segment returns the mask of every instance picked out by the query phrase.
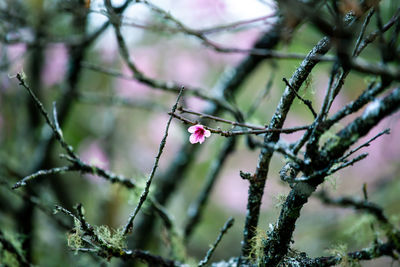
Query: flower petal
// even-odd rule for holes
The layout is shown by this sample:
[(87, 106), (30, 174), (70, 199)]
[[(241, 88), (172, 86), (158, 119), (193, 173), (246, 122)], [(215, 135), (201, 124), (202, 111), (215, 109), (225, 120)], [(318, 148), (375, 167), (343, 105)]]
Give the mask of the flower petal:
[(202, 135), (198, 137), (198, 141), (201, 145), (205, 140), (205, 139), (204, 135)]
[(190, 143), (194, 144), (198, 142), (198, 139), (196, 135), (194, 134), (192, 134), (189, 139)]
[(197, 125), (193, 126), (192, 126), (188, 128), (188, 132), (190, 133), (194, 133), (197, 129)]
[(205, 130), (204, 135), (206, 137), (210, 137), (211, 133), (209, 130)]

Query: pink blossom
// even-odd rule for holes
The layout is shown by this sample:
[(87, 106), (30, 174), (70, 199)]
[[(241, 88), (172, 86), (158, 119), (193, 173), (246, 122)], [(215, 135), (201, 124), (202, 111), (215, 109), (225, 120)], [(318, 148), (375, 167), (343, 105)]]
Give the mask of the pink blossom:
[(189, 133), (192, 133), (189, 140), (190, 140), (190, 143), (195, 144), (195, 143), (199, 143), (201, 144), (205, 141), (205, 137), (210, 137), (211, 133), (209, 130), (204, 129), (204, 126), (199, 124), (197, 124), (197, 125), (189, 127), (188, 130)]

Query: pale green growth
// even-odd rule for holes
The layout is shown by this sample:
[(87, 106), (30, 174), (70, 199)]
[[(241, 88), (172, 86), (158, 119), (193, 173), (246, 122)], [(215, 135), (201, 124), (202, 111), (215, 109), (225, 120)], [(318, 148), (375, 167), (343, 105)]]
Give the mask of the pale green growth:
[[(325, 131), (321, 136), (319, 140), (319, 144), (325, 144), (327, 145), (326, 149), (330, 150), (330, 147), (336, 146), (340, 140), (340, 138), (332, 131)], [(330, 143), (327, 143), (328, 142)]]
[(264, 247), (264, 243), (268, 238), (268, 236), (265, 230), (259, 229), (257, 228), (255, 232), (256, 232), (256, 235), (251, 239), (252, 247), (248, 258), (253, 264), (257, 264), (257, 262), (260, 258), (261, 259), (264, 254), (263, 247)]
[[(105, 245), (111, 248), (122, 249), (126, 248), (126, 244), (122, 229), (115, 230), (108, 227), (108, 226), (103, 225), (101, 226), (94, 226), (94, 232), (97, 238), (101, 241), (101, 245)], [(84, 232), (81, 223), (78, 219), (74, 219), (74, 227), (71, 234), (68, 234), (67, 240), (68, 246), (74, 250), (78, 250), (78, 249), (83, 247), (83, 242), (84, 242), (83, 238)]]
[(337, 174), (333, 174), (335, 175), (332, 175), (325, 177), (325, 181), (329, 183), (329, 184), (332, 188), (332, 189), (336, 191), (338, 183), (338, 180), (340, 176)]
[(358, 260), (355, 260), (348, 257), (347, 252), (348, 246), (345, 244), (338, 244), (333, 246), (329, 249), (326, 251), (331, 255), (335, 257), (339, 257), (340, 259), (340, 266), (347, 267), (356, 267), (361, 266)]
[(345, 228), (349, 229), (345, 232), (345, 234), (353, 239), (360, 244), (362, 244), (369, 241), (370, 239), (374, 237), (374, 232), (371, 227), (372, 224), (376, 221), (374, 216), (373, 216), (369, 214), (364, 214), (362, 215), (352, 219), (351, 222), (351, 226)]
[(277, 209), (281, 208), (285, 202), (287, 197), (286, 198), (286, 194), (282, 193), (278, 194), (278, 195), (274, 197), (274, 207)]
[(139, 199), (141, 195), (144, 190), (146, 185), (146, 181), (147, 177), (146, 178), (145, 174), (139, 174), (134, 177), (136, 177), (135, 188), (128, 190), (125, 191), (127, 195), (128, 204), (131, 205), (136, 205), (139, 201)]
[(67, 242), (68, 246), (74, 250), (79, 250), (77, 249), (82, 248), (83, 241), (82, 238), (83, 232), (81, 228), (81, 224), (79, 220), (78, 219), (74, 219), (74, 227), (71, 234), (68, 234), (67, 238)]
[(368, 75), (364, 77), (363, 80), (366, 86), (367, 85), (368, 85), (374, 82), (378, 82), (378, 78), (377, 80), (376, 76)]
[(187, 255), (185, 246), (183, 240), (181, 236), (176, 234), (172, 234), (171, 237), (172, 252), (175, 259), (182, 262), (186, 261)]
[(390, 216), (389, 219), (389, 220), (392, 224), (397, 225), (400, 223), (400, 215), (396, 214), (394, 214)]
[(177, 232), (174, 226), (173, 229), (166, 229), (167, 234), (166, 239), (168, 240), (165, 240), (170, 249), (171, 257), (175, 260), (183, 262), (187, 262), (188, 259), (185, 244), (183, 240), (182, 235)]
[(126, 248), (125, 236), (123, 235), (123, 231), (124, 230), (120, 229), (115, 230), (104, 225), (100, 225), (102, 226), (95, 226), (94, 229), (96, 234), (101, 241), (111, 247), (115, 248), (122, 249)]
[(304, 90), (307, 91), (309, 89), (311, 90), (309, 90), (312, 95), (315, 95), (316, 93), (315, 87), (313, 86), (314, 80), (313, 74), (311, 71), (307, 77), (304, 84), (305, 86)]
[(304, 83), (303, 83), (301, 87), (303, 92), (303, 96), (301, 97), (306, 97), (307, 92), (309, 92), (310, 95), (313, 96), (317, 93), (316, 92), (315, 88), (313, 84), (314, 83), (314, 79), (312, 73), (310, 73), (307, 77)]
[[(0, 242), (0, 266), (4, 266), (2, 264), (5, 266), (17, 267), (20, 266), (18, 260), (17, 255), (14, 254), (7, 250), (3, 249), (3, 246)], [(24, 255), (20, 239), (21, 239), (19, 236), (12, 233), (5, 231), (4, 234), (5, 238), (10, 242), (17, 251), (18, 255)]]
[(1, 244), (0, 247), (0, 251), (2, 251), (2, 253), (0, 253), (0, 266), (6, 266), (15, 267), (19, 267), (20, 265), (17, 259), (16, 255), (6, 250), (3, 250)]

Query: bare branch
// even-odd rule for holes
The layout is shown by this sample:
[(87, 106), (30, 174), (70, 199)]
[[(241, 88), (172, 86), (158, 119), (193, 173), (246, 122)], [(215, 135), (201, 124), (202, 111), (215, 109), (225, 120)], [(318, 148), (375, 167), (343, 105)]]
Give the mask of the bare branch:
[(173, 115), (177, 108), (178, 104), (179, 101), (182, 95), (184, 89), (182, 86), (181, 90), (173, 107), (172, 106), (171, 114), (166, 126), (164, 135), (159, 147), (159, 148), (153, 167), (151, 172), (146, 182), (146, 186), (141, 195), (138, 203), (135, 209), (131, 215), (130, 215), (127, 223), (125, 226), (123, 231), (124, 235), (126, 235), (130, 232), (132, 231), (133, 223), (134, 220), (146, 199), (149, 193), (150, 186), (151, 184), (157, 169), (159, 160), (160, 158), (166, 143), (166, 141), (168, 134), (169, 127), (173, 117)]

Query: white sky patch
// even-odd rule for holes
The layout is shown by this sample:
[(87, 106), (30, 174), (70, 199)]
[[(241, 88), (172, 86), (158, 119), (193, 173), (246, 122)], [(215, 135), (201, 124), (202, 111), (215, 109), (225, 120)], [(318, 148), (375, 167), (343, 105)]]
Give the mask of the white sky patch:
[(272, 4), (272, 0), (267, 2), (271, 2), (271, 4), (266, 4), (261, 2), (257, 0), (248, 1), (238, 0), (224, 0), (227, 7), (228, 11), (234, 19), (241, 20), (247, 20), (268, 15), (273, 13)]

